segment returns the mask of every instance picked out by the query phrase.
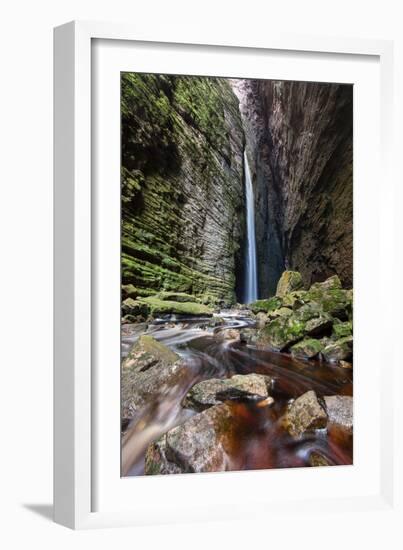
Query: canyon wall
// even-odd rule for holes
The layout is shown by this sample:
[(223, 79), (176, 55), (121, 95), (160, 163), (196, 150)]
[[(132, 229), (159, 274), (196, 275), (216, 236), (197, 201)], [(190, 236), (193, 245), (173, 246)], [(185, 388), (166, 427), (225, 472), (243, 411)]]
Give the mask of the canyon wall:
[(264, 296), (272, 294), (282, 270), (289, 269), (300, 271), (306, 285), (337, 273), (345, 286), (352, 286), (352, 240), (353, 224), (352, 191), (352, 135), (353, 113), (352, 86), (321, 83), (251, 80), (233, 80), (232, 85), (240, 101), (240, 107), (245, 129), (247, 148), (250, 152), (253, 169), (257, 211), (257, 234), (259, 271), (259, 295)]
[(139, 296), (146, 296), (161, 290), (191, 293), (210, 303), (230, 304), (236, 300), (235, 289), (241, 286), (244, 259), (245, 205), (243, 186), (243, 159), (244, 137), (237, 99), (226, 79), (124, 73), (121, 80), (122, 186), (122, 283), (135, 285)]

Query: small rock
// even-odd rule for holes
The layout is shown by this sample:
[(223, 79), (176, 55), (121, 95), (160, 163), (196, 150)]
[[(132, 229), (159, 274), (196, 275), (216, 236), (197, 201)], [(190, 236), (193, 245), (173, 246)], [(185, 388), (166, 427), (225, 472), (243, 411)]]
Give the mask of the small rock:
[(349, 396), (334, 395), (336, 396), (325, 396), (324, 399), (328, 416), (329, 423), (338, 424), (350, 432), (353, 430), (353, 398)]
[(299, 436), (308, 431), (311, 431), (317, 429), (326, 428), (328, 418), (325, 410), (319, 401), (315, 392), (311, 390), (300, 396), (292, 403), (287, 414), (287, 423), (290, 434), (294, 436)]

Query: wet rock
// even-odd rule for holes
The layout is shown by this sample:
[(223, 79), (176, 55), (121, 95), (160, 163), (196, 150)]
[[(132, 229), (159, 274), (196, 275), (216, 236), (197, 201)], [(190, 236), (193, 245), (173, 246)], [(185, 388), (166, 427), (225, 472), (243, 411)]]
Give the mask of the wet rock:
[(340, 339), (335, 342), (328, 345), (322, 350), (322, 355), (325, 361), (332, 362), (347, 361), (352, 358), (353, 338), (350, 336)]
[(287, 413), (286, 420), (287, 427), (291, 435), (295, 436), (299, 436), (306, 432), (318, 429), (326, 428), (328, 418), (325, 409), (319, 401), (315, 392), (311, 390), (297, 398), (291, 405)]
[(255, 374), (248, 375), (235, 375), (228, 379), (212, 379), (203, 381), (193, 386), (186, 396), (183, 403), (184, 407), (200, 411), (212, 406), (219, 404), (222, 400), (216, 396), (227, 389), (237, 389), (255, 395), (266, 398), (269, 394), (268, 388), (271, 388), (272, 380), (270, 376)]
[(179, 356), (150, 336), (142, 335), (133, 347), (122, 364), (121, 374), (122, 408), (122, 417), (131, 418), (141, 407), (150, 402), (157, 401), (172, 392), (178, 391), (186, 383), (188, 372)]
[(341, 426), (351, 433), (353, 429), (353, 398), (349, 396), (334, 395), (336, 396), (325, 396), (324, 399), (328, 416), (329, 423)]
[(310, 339), (305, 339), (292, 346), (290, 349), (291, 354), (296, 358), (305, 359), (312, 359), (318, 356), (318, 354), (322, 351), (323, 347), (320, 341), (315, 339), (309, 338)]
[(326, 457), (319, 453), (315, 451), (314, 451), (310, 454), (309, 458), (309, 462), (310, 466), (314, 467), (331, 466), (331, 464), (327, 459)]
[[(147, 449), (146, 474), (161, 473), (169, 473), (165, 471), (173, 467), (184, 473), (193, 472), (216, 472), (228, 469), (228, 455), (226, 449), (228, 445), (228, 438), (231, 431), (231, 426), (235, 421), (231, 407), (226, 404), (218, 404), (194, 416), (183, 424), (171, 430)], [(158, 461), (161, 448), (163, 452), (162, 457), (163, 462), (160, 468)]]
[(166, 434), (159, 438), (156, 442), (148, 446), (145, 458), (145, 475), (161, 475), (183, 473), (180, 467), (174, 463), (169, 461), (166, 456)]
[(281, 297), (293, 291), (301, 289), (303, 287), (303, 283), (302, 278), (300, 273), (295, 271), (284, 271), (277, 285), (276, 295)]

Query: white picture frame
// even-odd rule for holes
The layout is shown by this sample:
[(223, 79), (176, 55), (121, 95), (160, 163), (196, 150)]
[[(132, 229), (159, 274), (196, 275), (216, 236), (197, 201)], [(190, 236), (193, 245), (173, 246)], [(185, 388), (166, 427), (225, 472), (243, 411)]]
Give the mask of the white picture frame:
[[(356, 467), (311, 469), (322, 472), (277, 471), (275, 476), (284, 483), (285, 476), (291, 476), (299, 490), (288, 492), (280, 505), (272, 496), (257, 490), (272, 472), (252, 472), (135, 478), (124, 496), (118, 479), (113, 486), (106, 479), (115, 463), (119, 445), (110, 458), (105, 444), (114, 433), (105, 428), (105, 434), (99, 434), (100, 399), (105, 404), (105, 393), (116, 387), (116, 372), (111, 380), (99, 375), (99, 334), (108, 335), (108, 324), (103, 324), (112, 303), (100, 305), (102, 293), (116, 277), (119, 265), (109, 271), (105, 262), (116, 249), (116, 238), (109, 249), (105, 243), (99, 259), (99, 216), (105, 216), (105, 208), (116, 203), (116, 185), (113, 196), (97, 194), (95, 173), (99, 175), (100, 166), (94, 156), (94, 148), (114, 123), (112, 119), (96, 126), (99, 135), (93, 132), (98, 109), (94, 98), (99, 58), (107, 70), (115, 70), (116, 53), (105, 55), (94, 49), (104, 40), (122, 49), (119, 55), (131, 45), (138, 48), (136, 65), (153, 72), (169, 72), (175, 52), (193, 55), (193, 74), (210, 74), (203, 56), (207, 51), (210, 61), (236, 53), (248, 61), (272, 54), (273, 64), (280, 55), (283, 62), (294, 55), (293, 79), (311, 79), (299, 66), (302, 59), (315, 62), (320, 56), (324, 81), (329, 81), (332, 70), (356, 58), (372, 69), (363, 69), (363, 84), (368, 92), (373, 78), (372, 107), (379, 101), (379, 111), (372, 122), (375, 136), (369, 136), (373, 164), (368, 172), (360, 161), (366, 153), (363, 144), (355, 141), (354, 181), (368, 178), (368, 198), (361, 202), (363, 210), (376, 211), (377, 218), (369, 228), (374, 257), (369, 258), (369, 244), (363, 232), (360, 251), (355, 250), (355, 275), (388, 263), (380, 261), (393, 250), (390, 221), (393, 198), (391, 167), (393, 103), (393, 43), (387, 41), (273, 34), (245, 43), (241, 37), (228, 44), (206, 33), (203, 41), (192, 41), (185, 33), (155, 37), (147, 31), (123, 24), (72, 22), (55, 29), (54, 51), (55, 69), (55, 252), (54, 487), (55, 521), (72, 528), (82, 528), (147, 524), (197, 520), (237, 518), (240, 512), (231, 492), (234, 485), (250, 504), (258, 503), (262, 515), (286, 502), (290, 515), (300, 508), (305, 488), (298, 476), (309, 476), (310, 486), (314, 488), (309, 496), (312, 514), (326, 505), (328, 510), (393, 510), (394, 459), (393, 450), (393, 400), (385, 395), (387, 385), (392, 383), (394, 358), (392, 350), (384, 346), (384, 368), (380, 371), (375, 363), (380, 359), (379, 350), (366, 359), (374, 367), (371, 376), (359, 370), (358, 382), (376, 400), (376, 417), (367, 409), (362, 409), (362, 430), (355, 431), (355, 445), (365, 445), (365, 416), (369, 415), (379, 433), (371, 449), (370, 467)], [(357, 299), (358, 353), (366, 354), (359, 342), (371, 336), (365, 297), (370, 285), (383, 311), (390, 307), (384, 290), (392, 281), (387, 269), (379, 267), (368, 279)], [(208, 502), (208, 486), (219, 486), (228, 496), (214, 504)], [(109, 371), (114, 356), (107, 336), (103, 336), (103, 352), (112, 360), (103, 364), (102, 372)], [(375, 182), (381, 162), (387, 190), (380, 194)], [(199, 491), (200, 499), (197, 505), (182, 500), (191, 488)], [(215, 70), (220, 76), (246, 76), (246, 68), (239, 74), (225, 73), (223, 61)], [(355, 130), (365, 138), (365, 111)], [(363, 230), (366, 224), (365, 213), (357, 212), (355, 202), (355, 213)], [(107, 282), (96, 280), (101, 266), (105, 268)], [(345, 82), (358, 83), (353, 67)], [(157, 491), (166, 495), (157, 506), (153, 497)], [(108, 506), (99, 506), (99, 493), (107, 496)], [(127, 497), (131, 490), (136, 494), (137, 504), (130, 504)], [(384, 327), (376, 336), (386, 343), (387, 333)], [(112, 404), (119, 415), (119, 401), (114, 393)], [(110, 155), (116, 160), (118, 142)], [(256, 76), (257, 66), (252, 65), (250, 76)], [(151, 50), (158, 52), (158, 63), (154, 60)], [(183, 61), (184, 75), (190, 59)], [(105, 460), (97, 460), (101, 452)]]

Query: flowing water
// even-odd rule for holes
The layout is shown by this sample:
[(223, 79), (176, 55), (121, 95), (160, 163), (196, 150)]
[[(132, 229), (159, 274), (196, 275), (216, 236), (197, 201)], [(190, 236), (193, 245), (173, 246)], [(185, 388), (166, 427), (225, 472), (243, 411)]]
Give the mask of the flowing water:
[(257, 270), (256, 247), (255, 220), (255, 216), (254, 195), (250, 171), (246, 151), (244, 151), (244, 168), (246, 199), (247, 242), (246, 276), (245, 287), (245, 303), (250, 303), (258, 299), (257, 290)]
[(341, 429), (319, 430), (297, 440), (289, 436), (283, 425), (283, 420), (289, 401), (309, 390), (314, 390), (319, 397), (339, 394), (352, 395), (352, 375), (351, 371), (316, 361), (296, 361), (286, 354), (267, 351), (235, 340), (224, 340), (220, 332), (228, 328), (254, 328), (255, 322), (241, 311), (235, 313), (223, 311), (218, 318), (193, 320), (157, 321), (149, 325), (128, 325), (124, 327), (122, 337), (122, 356), (124, 357), (141, 334), (148, 333), (183, 357), (186, 367), (182, 380), (163, 392), (123, 428), (125, 432), (122, 449), (123, 475), (142, 475), (144, 471), (144, 456), (148, 444), (173, 427), (179, 425), (195, 413), (181, 406), (182, 399), (193, 384), (207, 378), (226, 378), (236, 374), (257, 373), (271, 375), (273, 382), (270, 393), (275, 401), (273, 406), (260, 409), (258, 415), (244, 404), (233, 404), (240, 419), (238, 432), (235, 429), (229, 460), (229, 469), (234, 470), (309, 466), (312, 453), (324, 457), (330, 465), (352, 464), (352, 435)]

